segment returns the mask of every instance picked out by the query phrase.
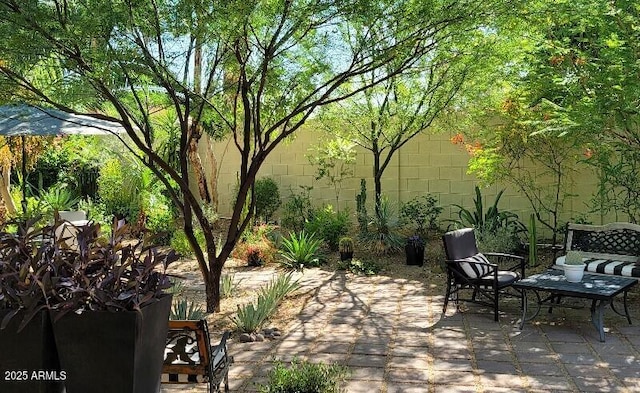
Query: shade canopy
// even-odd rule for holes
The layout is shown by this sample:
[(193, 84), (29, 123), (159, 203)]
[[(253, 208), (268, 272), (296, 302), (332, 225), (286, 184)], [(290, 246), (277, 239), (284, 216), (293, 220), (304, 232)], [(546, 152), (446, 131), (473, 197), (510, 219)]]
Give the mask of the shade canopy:
[[(0, 135), (9, 136), (17, 136), (23, 138), (22, 149), (22, 159), (21, 170), (24, 178), (26, 174), (26, 157), (27, 153), (23, 137), (29, 136), (98, 135), (115, 135), (126, 131), (120, 124), (87, 116), (73, 114), (54, 109), (40, 107), (24, 104), (0, 105)], [(22, 180), (22, 202), (23, 211), (27, 211), (26, 190), (26, 180)], [(6, 179), (7, 185), (10, 180)]]
[(28, 136), (69, 135), (111, 135), (126, 132), (120, 124), (87, 116), (73, 114), (54, 109), (40, 107), (23, 104), (9, 105), (0, 106), (0, 135), (11, 136)]

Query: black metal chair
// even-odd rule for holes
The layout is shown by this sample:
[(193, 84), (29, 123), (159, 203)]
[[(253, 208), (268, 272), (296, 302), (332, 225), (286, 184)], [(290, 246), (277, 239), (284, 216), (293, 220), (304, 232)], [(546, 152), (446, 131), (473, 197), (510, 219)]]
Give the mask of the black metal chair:
[[(494, 320), (498, 321), (499, 311), (498, 300), (501, 295), (522, 297), (517, 291), (507, 291), (512, 284), (525, 276), (525, 258), (520, 256), (502, 253), (479, 253), (473, 228), (466, 228), (448, 232), (443, 235), (443, 239), (446, 257), (447, 286), (443, 312), (446, 313), (448, 302), (452, 299), (457, 305), (460, 300), (482, 304), (494, 308)], [(461, 298), (460, 293), (464, 290), (472, 290), (471, 298)]]

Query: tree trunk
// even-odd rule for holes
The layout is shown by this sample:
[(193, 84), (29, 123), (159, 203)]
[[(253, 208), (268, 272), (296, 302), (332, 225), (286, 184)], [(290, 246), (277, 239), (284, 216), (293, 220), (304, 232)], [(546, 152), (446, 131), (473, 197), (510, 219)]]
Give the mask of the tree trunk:
[(4, 202), (6, 208), (9, 215), (15, 215), (16, 211), (16, 207), (10, 193), (10, 167), (8, 168), (2, 168), (2, 172), (0, 176), (0, 196)]
[(380, 217), (380, 208), (382, 196), (382, 192), (381, 181), (382, 173), (380, 169), (380, 152), (374, 152), (374, 169), (373, 173), (374, 177), (374, 197), (375, 209), (376, 217)]
[[(198, 143), (202, 132), (198, 130), (197, 135), (192, 138), (189, 144), (189, 150), (188, 150), (190, 166), (193, 171), (198, 187), (200, 197), (205, 203), (210, 204), (211, 202), (211, 197), (207, 185), (206, 176), (198, 150)], [(199, 129), (201, 125), (195, 125), (194, 127)]]
[(207, 155), (210, 161), (209, 165), (210, 165), (208, 190), (211, 201), (211, 206), (217, 213), (218, 209), (219, 198), (217, 189), (218, 181), (218, 176), (217, 159), (213, 150), (211, 140), (208, 136), (205, 140)]
[[(222, 269), (213, 268), (210, 272), (205, 283), (206, 301), (206, 311), (209, 313), (220, 312), (220, 287), (221, 273)], [(218, 265), (218, 263), (214, 263), (214, 265)]]

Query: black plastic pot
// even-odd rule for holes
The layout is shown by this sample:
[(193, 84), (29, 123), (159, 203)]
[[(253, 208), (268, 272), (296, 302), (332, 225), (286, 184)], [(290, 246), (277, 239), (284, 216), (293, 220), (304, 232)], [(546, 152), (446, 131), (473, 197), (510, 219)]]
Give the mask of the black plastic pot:
[[(24, 316), (23, 311), (13, 317), (5, 329), (0, 331), (0, 388), (0, 392), (25, 393), (56, 393), (64, 391), (61, 379), (65, 376), (60, 371), (55, 343), (48, 311), (42, 311), (37, 313), (31, 321), (20, 332), (16, 332)], [(0, 321), (8, 314), (10, 310), (0, 310)]]
[(407, 265), (413, 265), (422, 266), (424, 262), (424, 257), (425, 247), (416, 247), (412, 245), (408, 244), (406, 246), (405, 244), (406, 262)]
[(68, 313), (53, 323), (53, 329), (60, 360), (61, 369), (66, 372), (66, 393), (146, 393), (159, 391), (164, 352), (168, 328), (168, 320), (171, 304), (171, 296), (166, 296), (156, 302), (142, 308), (142, 314), (135, 312), (123, 312), (91, 311), (80, 314)]
[(351, 260), (353, 257), (353, 251), (349, 252), (340, 252), (340, 260), (343, 261)]

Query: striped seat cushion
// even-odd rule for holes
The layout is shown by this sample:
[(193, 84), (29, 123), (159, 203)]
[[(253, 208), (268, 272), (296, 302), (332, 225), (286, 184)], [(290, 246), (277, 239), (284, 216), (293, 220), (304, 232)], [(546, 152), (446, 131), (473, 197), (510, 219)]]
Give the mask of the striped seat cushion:
[(623, 276), (640, 278), (640, 266), (635, 262), (609, 260), (589, 258), (584, 261), (587, 265), (586, 270), (590, 272), (607, 274)]
[[(640, 278), (640, 265), (638, 262), (626, 261), (619, 261), (610, 259), (598, 258), (583, 258), (583, 262), (587, 265), (585, 270), (588, 272), (614, 275), (637, 278)], [(564, 265), (565, 256), (561, 256), (556, 259), (556, 265), (560, 266)]]
[[(460, 260), (464, 261), (469, 261), (460, 263), (460, 266), (466, 275), (470, 278), (478, 278), (484, 276), (489, 273), (491, 268), (487, 259), (481, 252), (477, 254)], [(467, 263), (472, 262), (474, 263)]]
[(161, 379), (161, 383), (178, 383), (182, 384), (191, 383), (199, 383), (208, 382), (208, 378), (202, 375), (180, 374), (167, 374), (163, 373)]

